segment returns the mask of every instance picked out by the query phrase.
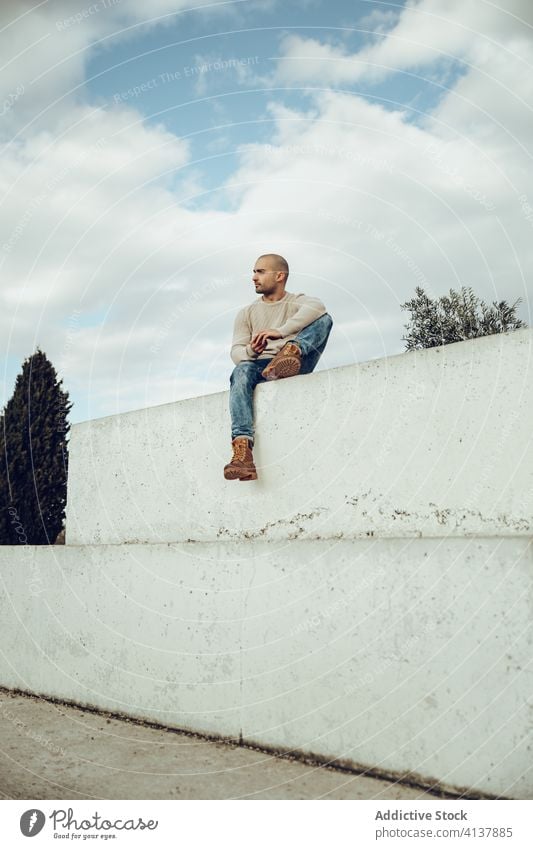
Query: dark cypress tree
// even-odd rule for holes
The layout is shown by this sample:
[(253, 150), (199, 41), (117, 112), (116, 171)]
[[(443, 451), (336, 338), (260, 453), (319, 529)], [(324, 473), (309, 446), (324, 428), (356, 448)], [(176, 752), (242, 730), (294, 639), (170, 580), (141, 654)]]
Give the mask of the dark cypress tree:
[(428, 348), (493, 334), (513, 331), (528, 326), (516, 316), (516, 312), (520, 299), (510, 305), (506, 302), (493, 302), (490, 306), (476, 296), (470, 287), (463, 287), (458, 291), (450, 289), (449, 294), (432, 300), (421, 287), (416, 287), (414, 298), (400, 305), (401, 309), (411, 311), (411, 318), (405, 326), (407, 333), (403, 338), (406, 343), (406, 350)]
[(0, 533), (7, 535), (9, 544), (53, 544), (64, 523), (68, 464), (67, 441), (69, 426), (67, 417), (72, 406), (67, 392), (62, 390), (56, 371), (44, 353), (38, 350), (24, 361), (21, 373), (17, 376), (14, 393), (4, 409), (1, 440), (2, 456), (0, 463), (1, 506)]
[(7, 481), (5, 471), (5, 457), (4, 434), (4, 419), (3, 414), (0, 418), (0, 545), (6, 545), (10, 543), (10, 536), (8, 506), (9, 506), (8, 489)]

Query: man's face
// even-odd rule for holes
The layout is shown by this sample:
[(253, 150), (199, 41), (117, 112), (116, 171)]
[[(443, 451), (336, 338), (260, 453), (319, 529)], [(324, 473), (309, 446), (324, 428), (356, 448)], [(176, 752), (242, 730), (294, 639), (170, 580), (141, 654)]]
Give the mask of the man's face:
[(270, 294), (276, 291), (279, 285), (279, 281), (283, 279), (282, 273), (275, 266), (272, 260), (266, 257), (259, 257), (256, 262), (253, 271), (252, 279), (255, 286), (255, 289), (258, 294)]

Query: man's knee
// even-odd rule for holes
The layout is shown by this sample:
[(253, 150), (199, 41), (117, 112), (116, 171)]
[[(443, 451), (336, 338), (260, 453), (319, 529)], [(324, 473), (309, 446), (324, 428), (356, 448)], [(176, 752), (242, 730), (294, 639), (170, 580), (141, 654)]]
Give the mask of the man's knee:
[(329, 334), (330, 331), (333, 325), (333, 321), (331, 317), (328, 313), (326, 313), (314, 320), (304, 329), (304, 331), (310, 328), (321, 333)]
[(325, 328), (327, 328), (328, 332), (331, 330), (333, 323), (331, 316), (327, 313), (320, 317), (319, 321), (321, 321)]
[(315, 344), (319, 349), (326, 344), (333, 325), (332, 317), (327, 313), (326, 313), (314, 321), (309, 327), (313, 326), (314, 334), (314, 340)]
[(249, 361), (243, 361), (235, 366), (230, 376), (230, 384), (233, 385), (237, 383), (244, 384), (249, 384), (254, 382), (255, 370), (253, 362)]
[(318, 320), (321, 324), (321, 332), (322, 341), (321, 343), (324, 347), (327, 342), (333, 325), (333, 321), (330, 315), (327, 313), (322, 316)]

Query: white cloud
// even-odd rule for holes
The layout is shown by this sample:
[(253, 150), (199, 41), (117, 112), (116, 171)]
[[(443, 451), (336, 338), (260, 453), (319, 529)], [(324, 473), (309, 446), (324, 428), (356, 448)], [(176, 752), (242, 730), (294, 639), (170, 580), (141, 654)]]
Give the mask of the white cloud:
[(385, 10), (377, 8), (373, 9), (370, 13), (362, 17), (357, 20), (357, 27), (358, 31), (362, 32), (366, 31), (371, 34), (383, 34), (392, 29), (397, 22), (402, 12), (402, 7)]
[(383, 39), (363, 52), (367, 61), (395, 69), (423, 67), (439, 58), (467, 58), (491, 46), (506, 50), (508, 41), (525, 42), (531, 39), (530, 25), (533, 21), (533, 10), (528, 0), (508, 0), (505, 9), (492, 3), (476, 0), (413, 0), (407, 3), (397, 24)]
[(356, 79), (363, 73), (358, 67), (359, 59), (351, 54), (344, 46), (325, 43), (315, 38), (303, 37), (297, 34), (292, 33), (283, 37), (280, 49), (281, 54), (274, 77), (280, 82), (293, 83), (302, 83), (316, 81), (325, 85), (336, 84)]
[[(285, 82), (319, 82), (339, 85), (364, 79), (382, 79), (388, 74), (404, 70), (423, 70), (437, 62), (456, 60), (483, 64), (490, 61), (494, 50), (503, 52), (512, 60), (522, 57), (529, 58), (533, 19), (533, 5), (527, 0), (508, 0), (505, 10), (483, 0), (408, 0), (400, 16), (389, 19), (393, 26), (384, 30), (382, 17), (375, 21), (374, 37), (371, 44), (352, 54), (343, 43), (325, 43), (317, 39), (288, 34), (282, 40), (276, 79)], [(363, 19), (363, 28), (368, 25), (368, 19)]]
[(179, 22), (180, 16), (194, 10), (207, 17), (237, 15), (240, 4), (209, 2), (205, 0), (154, 0), (148, 4), (142, 0), (79, 0), (74, 4), (69, 0), (36, 3), (29, 0), (4, 0), (0, 5), (0, 55), (2, 59), (2, 74), (0, 78), (0, 110), (3, 106), (1, 136), (9, 138), (29, 125), (33, 129), (51, 126), (83, 97), (86, 65), (94, 48), (111, 50), (118, 43), (158, 26)]
[[(418, 284), (437, 294), (464, 282), (487, 299), (529, 297), (523, 277), (533, 258), (529, 204), (533, 207), (533, 177), (525, 147), (532, 96), (529, 79), (521, 67), (531, 58), (519, 21), (493, 10), (493, 23), (486, 14), (483, 33), (506, 35), (502, 47), (472, 33), (469, 3), (456, 7), (457, 19), (442, 35), (434, 25), (427, 32), (421, 11), (434, 14), (443, 5), (427, 0), (403, 14), (394, 30), (413, 43), (425, 38), (430, 44), (411, 55), (411, 62), (428, 62), (443, 45), (478, 61), (425, 120), (414, 127), (404, 110), (388, 111), (357, 96), (329, 91), (315, 93), (305, 106), (288, 108), (274, 99), (269, 107), (270, 133), (261, 126), (261, 142), (241, 147), (239, 169), (229, 178), (227, 192), (233, 212), (186, 209), (176, 200), (199, 181), (193, 149), (162, 127), (146, 126), (136, 109), (120, 104), (106, 110), (63, 99), (61, 109), (5, 147), (0, 166), (3, 221), (0, 244), (3, 280), (0, 326), (6, 355), (22, 359), (39, 343), (61, 370), (68, 388), (88, 403), (75, 411), (76, 417), (96, 416), (226, 388), (230, 368), (229, 345), (235, 309), (254, 298), (250, 274), (255, 257), (270, 250), (286, 254), (291, 266), (288, 290), (322, 296), (336, 323), (322, 366), (326, 367), (400, 351), (404, 317), (399, 308)], [(333, 46), (314, 40), (318, 64), (328, 65), (332, 84), (339, 66)], [(392, 64), (405, 62), (400, 45), (384, 42), (368, 47)], [(45, 76), (49, 96), (65, 94), (65, 66), (58, 76)], [(87, 33), (104, 24), (79, 23), (79, 45), (88, 44)], [(74, 61), (71, 84), (84, 79), (83, 61)], [(42, 23), (25, 31), (34, 37), (46, 30)]]

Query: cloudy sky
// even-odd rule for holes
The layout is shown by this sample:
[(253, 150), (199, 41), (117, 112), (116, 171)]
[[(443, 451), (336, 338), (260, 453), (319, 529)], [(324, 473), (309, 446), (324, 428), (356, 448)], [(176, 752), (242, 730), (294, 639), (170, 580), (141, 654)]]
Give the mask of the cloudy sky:
[(226, 389), (232, 365), (228, 352), (236, 310), (255, 298), (250, 273), (257, 255), (271, 251), (287, 256), (291, 269), (287, 290), (317, 295), (324, 301), (335, 322), (321, 369), (402, 352), (405, 315), (399, 307), (420, 284), (433, 295), (470, 284), (486, 301), (523, 298), (519, 315), (530, 325), (533, 230), (533, 4), (528, 0), (408, 0), (404, 3), (367, 0), (94, 0), (3, 0), (0, 10), (1, 339), (3, 348), (2, 401), (10, 397), (22, 360), (40, 345), (54, 363), (75, 403), (73, 422)]

